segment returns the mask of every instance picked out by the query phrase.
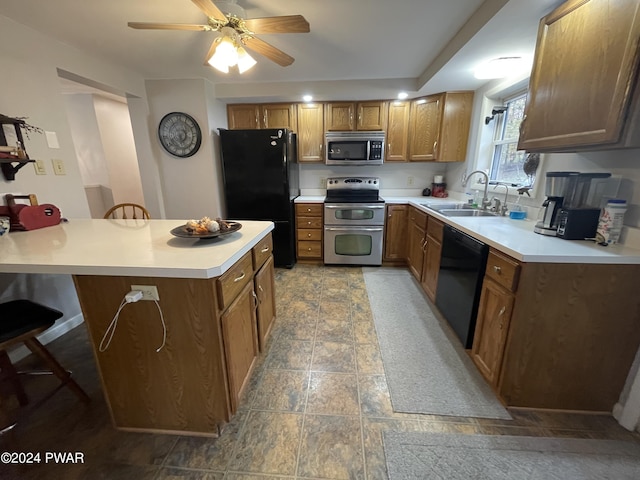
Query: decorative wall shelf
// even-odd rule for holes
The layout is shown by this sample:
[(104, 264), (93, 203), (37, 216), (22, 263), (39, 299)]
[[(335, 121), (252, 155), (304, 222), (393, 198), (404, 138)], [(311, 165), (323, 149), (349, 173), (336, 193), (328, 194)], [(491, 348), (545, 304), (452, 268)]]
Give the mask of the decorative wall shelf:
[(6, 180), (11, 181), (15, 180), (15, 173), (21, 168), (28, 163), (32, 163), (36, 160), (26, 159), (10, 159), (0, 158), (0, 168)]
[(28, 163), (36, 162), (30, 159), (24, 148), (24, 142), (22, 134), (22, 127), (28, 130), (41, 132), (41, 130), (26, 123), (24, 119), (20, 118), (15, 118), (0, 114), (0, 146), (9, 147), (7, 136), (11, 133), (10, 137), (13, 138), (12, 132), (5, 133), (4, 125), (12, 125), (15, 132), (16, 145), (12, 145), (8, 154), (5, 148), (0, 157), (0, 168), (6, 180), (11, 181), (15, 180), (15, 175), (18, 170)]

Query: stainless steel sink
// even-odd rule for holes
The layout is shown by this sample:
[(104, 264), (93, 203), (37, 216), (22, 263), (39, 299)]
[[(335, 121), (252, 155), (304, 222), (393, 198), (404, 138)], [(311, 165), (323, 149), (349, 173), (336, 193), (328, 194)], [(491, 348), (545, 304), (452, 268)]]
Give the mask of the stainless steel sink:
[(470, 210), (472, 209), (471, 205), (464, 203), (435, 203), (431, 204), (427, 203), (422, 205), (433, 210), (439, 211), (446, 210)]
[(483, 210), (471, 209), (442, 209), (437, 211), (445, 216), (456, 217), (493, 217), (497, 216), (495, 213)]

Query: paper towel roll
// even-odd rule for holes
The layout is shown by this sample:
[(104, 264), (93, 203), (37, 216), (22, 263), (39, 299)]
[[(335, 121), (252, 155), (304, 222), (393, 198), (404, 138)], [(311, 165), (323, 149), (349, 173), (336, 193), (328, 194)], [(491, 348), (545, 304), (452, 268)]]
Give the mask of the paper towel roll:
[(435, 175), (434, 178), (433, 183), (443, 183), (443, 176), (441, 175)]

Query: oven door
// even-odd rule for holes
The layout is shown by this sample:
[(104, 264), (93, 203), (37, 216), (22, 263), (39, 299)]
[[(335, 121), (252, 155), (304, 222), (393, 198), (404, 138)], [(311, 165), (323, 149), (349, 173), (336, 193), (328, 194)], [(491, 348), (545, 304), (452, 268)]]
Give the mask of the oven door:
[(376, 204), (330, 203), (324, 203), (324, 221), (325, 225), (337, 226), (344, 225), (357, 225), (361, 226), (366, 225), (384, 225), (385, 215), (385, 203)]
[(325, 226), (324, 231), (324, 264), (373, 265), (382, 265), (383, 226)]

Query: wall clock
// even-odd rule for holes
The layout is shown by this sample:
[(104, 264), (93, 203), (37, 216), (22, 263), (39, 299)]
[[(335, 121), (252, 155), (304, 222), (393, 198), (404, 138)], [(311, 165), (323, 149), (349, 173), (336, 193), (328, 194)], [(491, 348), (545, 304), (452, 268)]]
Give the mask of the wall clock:
[(192, 156), (197, 152), (201, 144), (202, 136), (200, 128), (195, 119), (186, 113), (178, 112), (171, 112), (164, 116), (159, 123), (158, 132), (160, 143), (167, 152), (177, 157), (183, 158)]

